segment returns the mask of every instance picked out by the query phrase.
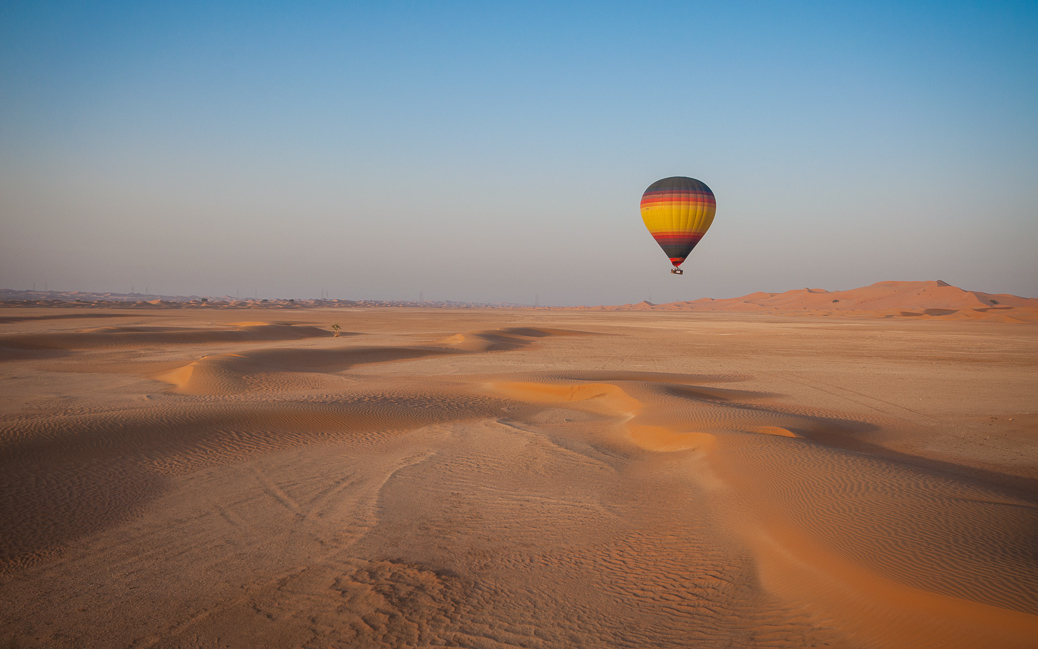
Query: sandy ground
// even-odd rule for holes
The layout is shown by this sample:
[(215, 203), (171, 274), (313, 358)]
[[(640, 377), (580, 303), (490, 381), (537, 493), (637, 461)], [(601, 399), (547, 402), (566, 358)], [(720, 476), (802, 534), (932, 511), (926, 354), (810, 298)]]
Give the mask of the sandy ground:
[(964, 321), (794, 318), (743, 314), (394, 309), (334, 311), (78, 310), (0, 309), (0, 637), (3, 647), (1028, 647), (1038, 642), (1038, 325)]

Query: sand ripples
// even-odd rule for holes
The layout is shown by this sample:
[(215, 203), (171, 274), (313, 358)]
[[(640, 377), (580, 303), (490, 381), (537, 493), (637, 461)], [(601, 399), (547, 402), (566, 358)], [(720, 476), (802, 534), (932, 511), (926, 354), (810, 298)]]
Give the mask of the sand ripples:
[[(0, 627), (6, 636), (49, 647), (98, 644), (97, 620), (120, 619), (104, 631), (114, 646), (201, 646), (215, 637), (232, 646), (686, 647), (915, 646), (1026, 646), (1038, 633), (1038, 509), (1033, 498), (960, 475), (865, 452), (883, 421), (802, 406), (779, 394), (740, 388), (747, 375), (609, 370), (580, 370), (545, 361), (537, 371), (464, 374), (467, 358), (482, 372), (502, 358), (551, 358), (553, 348), (596, 339), (563, 328), (511, 326), (426, 337), (424, 345), (393, 334), (332, 340), (325, 329), (304, 325), (241, 323), (220, 329), (130, 326), (1, 336), (13, 368), (38, 363), (91, 376), (116, 372), (143, 397), (114, 405), (73, 398), (4, 412), (0, 421), (0, 594), (9, 605)], [(165, 350), (163, 365), (90, 365), (112, 349), (144, 354), (155, 345)], [(602, 337), (603, 359), (615, 344)]]
[[(624, 423), (629, 438), (639, 447), (659, 452), (692, 451), (708, 458), (740, 514), (732, 523), (765, 565), (783, 564), (782, 579), (802, 579), (825, 565), (823, 561), (805, 564), (792, 546), (822, 548), (817, 554), (838, 557), (825, 582), (814, 584), (813, 597), (825, 592), (850, 592), (841, 605), (820, 606), (828, 616), (859, 616), (871, 597), (919, 599), (923, 604), (896, 605), (888, 600), (876, 610), (898, 611), (898, 620), (860, 632), (883, 646), (910, 645), (898, 629), (905, 625), (925, 630), (916, 632), (924, 645), (942, 636), (946, 646), (974, 646), (988, 637), (990, 625), (1007, 627), (997, 641), (1004, 646), (1022, 646), (1038, 629), (1038, 508), (1036, 504), (985, 486), (907, 465), (791, 438), (851, 438), (873, 428), (871, 424), (765, 406), (768, 395), (661, 382), (569, 383), (551, 380), (541, 383), (495, 383), (495, 392), (533, 402), (550, 403), (614, 416)], [(927, 593), (915, 598), (904, 593)]]
[(391, 432), (416, 428), (439, 421), (460, 421), (499, 414), (502, 405), (483, 397), (447, 394), (374, 392), (360, 393), (322, 403), (294, 402), (227, 404), (200, 404), (156, 412), (144, 409), (29, 419), (0, 425), (0, 503), (5, 523), (0, 553), (0, 565), (21, 565), (67, 542), (128, 518), (144, 500), (155, 494), (164, 477), (182, 475), (206, 468), (242, 462), (254, 456), (305, 445), (347, 439), (353, 443)]
[(811, 448), (806, 462), (803, 444), (755, 439), (728, 448), (725, 461), (770, 488), (762, 504), (831, 552), (907, 586), (1038, 615), (1038, 564), (1035, 560), (1038, 547), (1038, 509), (1035, 505), (975, 484), (964, 483), (939, 474), (834, 449)]

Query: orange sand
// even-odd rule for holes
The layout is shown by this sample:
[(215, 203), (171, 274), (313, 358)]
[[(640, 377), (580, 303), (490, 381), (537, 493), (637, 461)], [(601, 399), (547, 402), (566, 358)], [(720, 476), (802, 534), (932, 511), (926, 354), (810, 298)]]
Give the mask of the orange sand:
[(808, 288), (778, 293), (759, 292), (736, 298), (722, 299), (705, 298), (697, 300), (654, 305), (647, 302), (615, 307), (599, 307), (606, 310), (727, 312), (789, 314), (824, 316), (852, 315), (858, 317), (906, 318), (989, 321), (1009, 323), (1022, 322), (1038, 322), (1038, 299), (1026, 298), (1005, 294), (991, 294), (960, 289), (941, 281), (888, 281), (850, 290), (832, 292), (817, 288)]
[[(805, 647), (1029, 647), (1038, 639), (1038, 328), (1033, 324), (932, 316), (876, 318), (903, 307), (879, 284), (840, 319), (678, 312), (349, 310), (271, 311), (227, 312), (151, 309), (105, 313), (51, 309), (0, 309), (0, 636), (6, 646), (227, 647)], [(808, 291), (781, 307), (845, 298)], [(918, 300), (935, 293), (947, 305), (946, 286), (920, 286)], [(347, 331), (332, 338), (334, 321)]]

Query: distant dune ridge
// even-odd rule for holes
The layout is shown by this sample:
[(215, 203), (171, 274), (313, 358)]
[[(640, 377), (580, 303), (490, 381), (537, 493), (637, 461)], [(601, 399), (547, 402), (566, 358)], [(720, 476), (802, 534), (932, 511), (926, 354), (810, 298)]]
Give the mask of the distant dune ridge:
[(855, 289), (832, 292), (817, 288), (807, 288), (777, 293), (758, 292), (736, 298), (722, 299), (707, 298), (663, 304), (641, 303), (602, 308), (608, 310), (632, 311), (636, 310), (669, 311), (790, 313), (817, 315), (863, 315), (883, 317), (912, 317), (954, 319), (991, 320), (1002, 322), (1038, 322), (1038, 300), (1006, 294), (992, 294), (961, 289), (939, 280), (935, 281), (886, 281)]
[[(680, 311), (791, 314), (818, 316), (842, 315), (865, 317), (910, 317), (1007, 322), (1038, 322), (1038, 299), (966, 290), (938, 281), (883, 281), (869, 286), (843, 291), (829, 291), (819, 288), (806, 288), (777, 293), (758, 292), (740, 297), (723, 299), (703, 298), (695, 300), (656, 304), (646, 301), (633, 304), (567, 307), (533, 307), (541, 310), (564, 309), (620, 311)], [(477, 309), (526, 308), (530, 306), (504, 302), (495, 304), (449, 301), (354, 300), (332, 299), (240, 299), (227, 296), (204, 298), (196, 296), (157, 296), (152, 295), (0, 289), (0, 307), (27, 307), (153, 309), (207, 309), (412, 308)], [(0, 316), (3, 322), (15, 322), (21, 319), (18, 315)], [(66, 314), (52, 318), (74, 317)]]

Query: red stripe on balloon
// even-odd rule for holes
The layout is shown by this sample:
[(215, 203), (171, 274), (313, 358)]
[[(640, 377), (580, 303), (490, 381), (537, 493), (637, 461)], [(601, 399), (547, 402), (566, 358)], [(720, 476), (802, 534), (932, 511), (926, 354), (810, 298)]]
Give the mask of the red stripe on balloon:
[(702, 239), (704, 233), (678, 233), (656, 232), (651, 232), (654, 239), (659, 242), (673, 243), (684, 242), (690, 243), (697, 242)]

